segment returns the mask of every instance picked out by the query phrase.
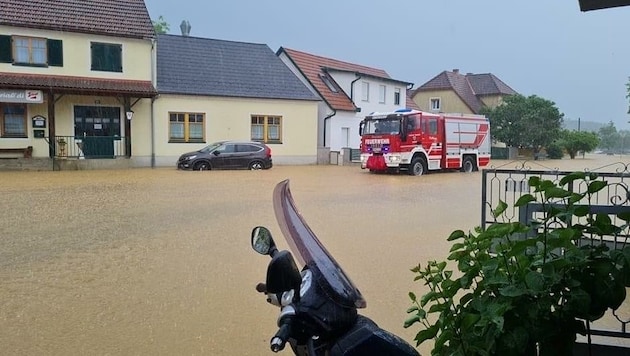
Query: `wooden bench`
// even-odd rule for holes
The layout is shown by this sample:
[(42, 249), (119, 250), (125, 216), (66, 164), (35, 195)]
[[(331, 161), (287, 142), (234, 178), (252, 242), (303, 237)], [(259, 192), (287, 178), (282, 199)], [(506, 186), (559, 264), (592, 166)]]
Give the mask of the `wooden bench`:
[(31, 158), (32, 156), (33, 147), (29, 146), (25, 148), (0, 148), (0, 153), (5, 153), (22, 154), (24, 158)]

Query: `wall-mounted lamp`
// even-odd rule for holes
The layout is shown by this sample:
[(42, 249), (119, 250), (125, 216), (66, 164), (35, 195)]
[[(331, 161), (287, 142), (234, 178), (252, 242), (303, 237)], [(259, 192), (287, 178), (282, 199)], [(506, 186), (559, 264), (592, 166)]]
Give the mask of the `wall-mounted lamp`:
[(127, 120), (132, 120), (134, 113), (132, 110), (127, 110), (126, 112), (126, 116)]

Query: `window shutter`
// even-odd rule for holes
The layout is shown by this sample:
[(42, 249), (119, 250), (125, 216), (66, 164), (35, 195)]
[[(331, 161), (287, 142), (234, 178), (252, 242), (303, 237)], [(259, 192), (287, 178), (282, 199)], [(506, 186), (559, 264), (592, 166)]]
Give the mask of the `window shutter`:
[(48, 66), (56, 66), (63, 67), (63, 53), (62, 40), (58, 40), (48, 39), (47, 43), (48, 53)]
[(122, 72), (123, 71), (122, 64), (122, 45), (118, 45), (120, 46), (117, 46), (118, 54), (117, 52), (115, 67), (114, 65), (114, 70), (118, 72)]
[(13, 62), (12, 53), (12, 49), (11, 36), (5, 35), (0, 35), (0, 63), (11, 63)]

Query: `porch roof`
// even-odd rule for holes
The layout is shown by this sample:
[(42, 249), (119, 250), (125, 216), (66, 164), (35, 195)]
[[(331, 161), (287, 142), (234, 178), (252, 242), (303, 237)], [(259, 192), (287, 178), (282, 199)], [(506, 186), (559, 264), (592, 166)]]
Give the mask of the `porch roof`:
[(85, 77), (61, 76), (51, 75), (37, 75), (18, 73), (0, 73), (0, 88), (9, 89), (34, 89), (46, 91), (52, 90), (55, 93), (86, 95), (93, 95), (114, 96), (118, 95), (131, 96), (145, 98), (150, 98), (157, 95), (156, 90), (150, 81), (132, 80), (109, 79)]

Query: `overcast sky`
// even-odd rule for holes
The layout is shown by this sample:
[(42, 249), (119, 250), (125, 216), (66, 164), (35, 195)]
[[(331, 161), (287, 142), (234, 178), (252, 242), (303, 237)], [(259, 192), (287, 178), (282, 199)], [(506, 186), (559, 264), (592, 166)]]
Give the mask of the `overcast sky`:
[(144, 0), (153, 20), (162, 15), (170, 26), (170, 34), (180, 34), (179, 24), (187, 19), (192, 27), (191, 36), (235, 41), (267, 44), (273, 51), (285, 47), (336, 59), (383, 69), (394, 79), (412, 82), (418, 87), (444, 70), (459, 69), (461, 73), (492, 73), (522, 95), (537, 95), (554, 102), (567, 119), (604, 122), (613, 121), (618, 129), (630, 129), (626, 85), (630, 74), (630, 6), (581, 13), (577, 0), (527, 0), (517, 1), (495, 0), (408, 0), (390, 1), (358, 0), (321, 0), (315, 1), (287, 0), (216, 0), (212, 1), (190, 0)]

